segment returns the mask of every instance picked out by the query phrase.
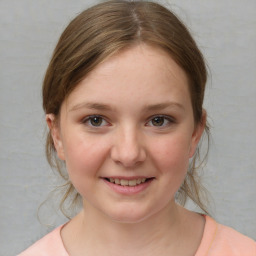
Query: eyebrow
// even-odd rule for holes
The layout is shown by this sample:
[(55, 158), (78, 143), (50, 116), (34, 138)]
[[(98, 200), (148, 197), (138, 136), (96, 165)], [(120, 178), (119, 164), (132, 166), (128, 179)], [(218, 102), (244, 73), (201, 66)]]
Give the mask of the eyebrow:
[(163, 103), (155, 104), (146, 106), (145, 109), (147, 111), (155, 111), (162, 110), (168, 108), (178, 108), (184, 110), (184, 106), (182, 104), (174, 102), (165, 102)]
[(98, 110), (111, 111), (112, 109), (113, 108), (108, 105), (99, 103), (93, 103), (87, 102), (89, 103), (81, 103), (74, 106), (70, 109), (70, 111), (74, 111), (79, 109), (86, 108), (96, 110)]
[[(108, 111), (112, 111), (113, 109), (114, 108), (106, 104), (89, 102), (87, 103), (81, 103), (76, 105), (72, 107), (71, 108), (69, 111), (73, 111), (84, 108), (95, 110)], [(163, 103), (155, 104), (151, 105), (147, 105), (142, 109), (146, 112), (151, 111), (159, 111), (168, 108), (178, 108), (182, 110), (184, 110), (184, 106), (182, 104), (174, 102), (165, 102)]]

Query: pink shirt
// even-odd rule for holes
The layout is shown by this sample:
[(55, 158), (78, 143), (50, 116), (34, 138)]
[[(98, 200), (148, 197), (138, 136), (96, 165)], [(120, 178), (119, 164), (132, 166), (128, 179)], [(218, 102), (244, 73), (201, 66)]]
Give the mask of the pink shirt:
[[(201, 243), (195, 255), (196, 256), (256, 256), (256, 242), (249, 238), (230, 228), (217, 223), (209, 216), (205, 216), (206, 220), (205, 227)], [(60, 233), (62, 226), (60, 226), (44, 237), (38, 241), (18, 256), (69, 256), (63, 244), (62, 239)]]

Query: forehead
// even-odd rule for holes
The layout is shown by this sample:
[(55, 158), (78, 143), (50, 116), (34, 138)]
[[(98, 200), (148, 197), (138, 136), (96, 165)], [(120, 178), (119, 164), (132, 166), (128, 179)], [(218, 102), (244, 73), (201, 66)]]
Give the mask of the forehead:
[[(182, 98), (189, 96), (188, 81), (186, 74), (166, 52), (156, 47), (141, 44), (122, 51), (108, 58), (88, 74), (78, 85), (70, 95), (67, 100), (67, 105), (73, 105), (74, 101), (93, 100), (110, 101), (113, 105), (123, 99), (133, 101), (137, 104), (152, 100), (157, 97), (168, 98), (170, 101), (174, 96), (178, 100), (183, 100), (178, 98)], [(159, 101), (161, 99), (155, 99)]]
[(142, 71), (146, 72), (150, 71), (155, 73), (146, 74), (149, 76), (151, 74), (151, 78), (160, 71), (162, 73), (160, 77), (157, 77), (158, 80), (160, 78), (165, 79), (171, 73), (178, 80), (187, 80), (187, 76), (181, 68), (166, 51), (158, 47), (152, 46), (142, 43), (122, 50), (107, 58), (100, 64), (91, 72), (86, 76), (85, 80), (95, 79), (105, 75), (107, 76), (118, 70), (120, 73), (120, 67), (124, 68), (127, 72), (123, 74), (123, 78), (126, 79), (132, 78), (131, 73), (134, 74), (138, 74), (136, 78), (142, 77)]

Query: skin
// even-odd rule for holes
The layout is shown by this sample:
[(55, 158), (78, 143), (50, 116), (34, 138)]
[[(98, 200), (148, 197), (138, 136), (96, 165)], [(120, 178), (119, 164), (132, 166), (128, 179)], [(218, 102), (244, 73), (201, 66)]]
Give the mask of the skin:
[[(77, 190), (81, 194), (84, 204), (82, 212), (62, 228), (62, 237), (64, 245), (71, 256), (80, 255), (151, 255), (194, 255), (200, 243), (204, 226), (204, 217), (188, 211), (175, 204), (174, 197), (176, 192), (182, 184), (187, 172), (189, 160), (193, 155), (204, 129), (205, 116), (200, 124), (195, 124), (186, 74), (166, 53), (159, 49), (142, 44), (118, 53), (96, 67), (75, 89), (63, 103), (61, 107), (59, 123), (54, 115), (48, 114), (46, 119), (52, 135), (59, 158), (65, 161), (70, 179)], [(146, 188), (138, 193), (126, 195), (113, 191), (104, 178), (119, 177), (126, 179), (146, 177), (153, 179)]]

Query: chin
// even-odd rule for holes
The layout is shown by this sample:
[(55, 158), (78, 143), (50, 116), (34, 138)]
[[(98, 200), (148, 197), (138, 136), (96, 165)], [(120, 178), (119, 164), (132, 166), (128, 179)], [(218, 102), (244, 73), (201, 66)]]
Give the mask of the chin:
[(151, 211), (144, 209), (139, 209), (137, 205), (137, 207), (133, 207), (129, 206), (131, 207), (122, 207), (122, 209), (118, 210), (119, 209), (113, 210), (114, 211), (106, 215), (111, 218), (111, 220), (118, 223), (131, 224), (139, 223), (147, 219), (151, 216), (155, 214), (156, 212), (152, 210), (153, 211)]

